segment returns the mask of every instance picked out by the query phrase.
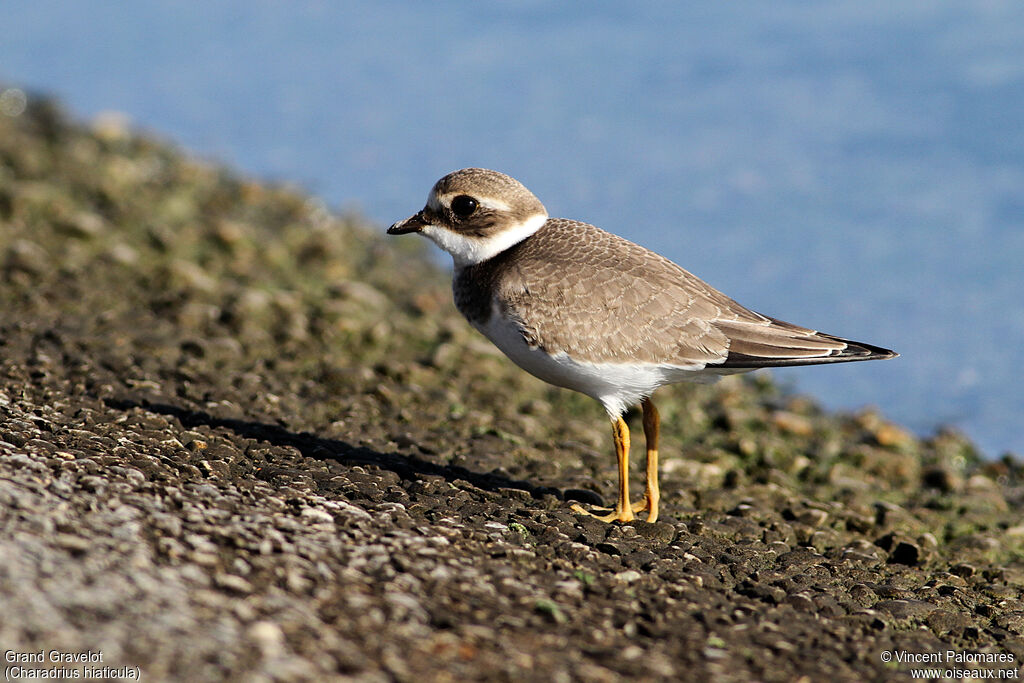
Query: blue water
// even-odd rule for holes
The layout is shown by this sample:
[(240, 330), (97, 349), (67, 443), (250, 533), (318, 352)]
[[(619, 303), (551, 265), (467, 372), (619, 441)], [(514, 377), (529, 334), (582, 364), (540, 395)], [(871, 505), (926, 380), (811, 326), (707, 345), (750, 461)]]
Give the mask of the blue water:
[(473, 164), (504, 170), (526, 183), (555, 215), (585, 219), (660, 251), (754, 309), (788, 320), (897, 349), (904, 356), (892, 362), (778, 371), (776, 376), (838, 408), (878, 404), (887, 414), (926, 434), (942, 422), (960, 426), (992, 456), (1009, 449), (1024, 454), (1024, 434), (1017, 426), (1024, 404), (1018, 378), (1024, 351), (1024, 2), (994, 0), (810, 3), (793, 1), (700, 4), (590, 2), (583, 5), (534, 2), (337, 3), (324, 1), (106, 2), (33, 1), (0, 3), (0, 81), (57, 94), (81, 117), (112, 109), (206, 157), (226, 161), (261, 177), (296, 182), (340, 207), (357, 208), (383, 226), (418, 209), (435, 179), (453, 169)]

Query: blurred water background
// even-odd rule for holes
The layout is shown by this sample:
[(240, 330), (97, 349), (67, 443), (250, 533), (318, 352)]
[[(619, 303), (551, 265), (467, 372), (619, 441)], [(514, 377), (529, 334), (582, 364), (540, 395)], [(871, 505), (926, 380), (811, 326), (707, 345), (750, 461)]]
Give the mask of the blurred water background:
[(776, 317), (896, 349), (904, 355), (894, 362), (778, 371), (775, 377), (840, 409), (872, 404), (924, 434), (945, 422), (965, 430), (989, 456), (1024, 451), (1024, 395), (1019, 377), (1024, 355), (1024, 4), (1015, 0), (881, 1), (823, 3), (739, 1), (698, 5), (649, 2), (336, 2), (249, 0), (110, 2), (37, 0), (0, 3), (0, 82), (56, 95), (81, 118), (113, 110), (207, 158), (225, 161), (266, 179), (295, 182), (338, 207), (356, 209), (383, 226), (420, 208), (432, 183), (447, 171), (470, 165), (498, 168), (522, 180), (555, 215), (587, 220), (663, 253), (748, 306)]

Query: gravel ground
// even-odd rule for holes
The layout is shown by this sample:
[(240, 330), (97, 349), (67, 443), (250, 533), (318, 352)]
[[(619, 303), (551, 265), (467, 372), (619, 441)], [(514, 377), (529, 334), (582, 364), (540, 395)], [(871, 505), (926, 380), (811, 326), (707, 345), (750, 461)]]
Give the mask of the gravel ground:
[[(91, 666), (146, 680), (555, 680), (863, 681), (912, 679), (907, 656), (924, 656), (943, 672), (1018, 677), (1024, 657), (1023, 467), (1014, 456), (984, 463), (963, 436), (947, 431), (921, 440), (876, 413), (826, 414), (810, 399), (782, 392), (768, 375), (663, 391), (662, 522), (607, 525), (570, 513), (567, 500), (613, 500), (615, 467), (607, 421), (596, 402), (542, 385), (509, 364), (454, 314), (446, 275), (431, 265), (417, 240), (383, 240), (380, 229), (334, 213), (294, 188), (266, 185), (191, 157), (108, 116), (85, 126), (70, 122), (53, 102), (33, 96), (23, 115), (0, 117), (0, 641), (8, 671), (54, 667), (87, 675)], [(92, 663), (52, 663), (51, 654), (92, 653)]]

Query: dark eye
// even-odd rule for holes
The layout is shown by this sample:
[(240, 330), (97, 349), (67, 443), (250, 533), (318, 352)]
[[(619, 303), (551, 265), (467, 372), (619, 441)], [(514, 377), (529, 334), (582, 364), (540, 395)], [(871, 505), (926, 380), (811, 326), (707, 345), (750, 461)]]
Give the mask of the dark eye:
[(465, 218), (469, 216), (476, 210), (478, 203), (475, 199), (467, 195), (459, 195), (454, 198), (451, 203), (451, 209), (455, 216), (461, 218)]

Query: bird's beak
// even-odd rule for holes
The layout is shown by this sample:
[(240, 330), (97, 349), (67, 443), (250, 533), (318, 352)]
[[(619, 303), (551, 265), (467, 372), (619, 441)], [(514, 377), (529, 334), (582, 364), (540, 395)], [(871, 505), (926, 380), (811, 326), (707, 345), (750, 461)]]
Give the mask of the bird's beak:
[(421, 231), (426, 226), (430, 224), (425, 218), (422, 210), (416, 214), (394, 224), (387, 229), (387, 234), (392, 235), (396, 235), (412, 233)]

